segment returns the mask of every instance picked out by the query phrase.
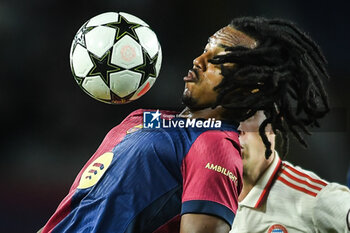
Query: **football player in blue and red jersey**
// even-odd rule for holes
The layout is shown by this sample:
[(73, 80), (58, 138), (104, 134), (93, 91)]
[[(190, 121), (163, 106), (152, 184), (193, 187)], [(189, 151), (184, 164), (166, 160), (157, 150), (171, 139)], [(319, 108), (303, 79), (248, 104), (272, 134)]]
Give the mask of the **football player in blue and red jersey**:
[(223, 81), (222, 69), (232, 69), (235, 64), (211, 64), (210, 59), (226, 53), (225, 48), (235, 46), (252, 48), (257, 44), (250, 37), (228, 26), (223, 28), (210, 37), (203, 53), (193, 61), (193, 67), (185, 78), (185, 89), (183, 95), (183, 101), (187, 107), (176, 117), (168, 120), (174, 122), (189, 119), (201, 122), (213, 118), (220, 121), (220, 127), (198, 127), (204, 124), (194, 124), (189, 127), (156, 128), (150, 129), (142, 127), (144, 112), (153, 112), (154, 117), (176, 115), (176, 112), (148, 110), (136, 110), (108, 133), (99, 148), (82, 169), (76, 178), (68, 194), (60, 204), (56, 211), (43, 228), (41, 232), (180, 232), (228, 232), (234, 219), (238, 204), (237, 199), (242, 187), (242, 172), (243, 168), (237, 131), (238, 121), (246, 115), (246, 111), (238, 111), (222, 107), (229, 99), (223, 99), (221, 104), (217, 99), (219, 91), (216, 87)]

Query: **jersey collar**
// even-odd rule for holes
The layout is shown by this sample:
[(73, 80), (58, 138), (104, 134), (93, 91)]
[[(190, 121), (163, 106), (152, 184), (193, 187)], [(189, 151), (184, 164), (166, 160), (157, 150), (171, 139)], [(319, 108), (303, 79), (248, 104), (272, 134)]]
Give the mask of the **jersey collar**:
[(268, 167), (264, 173), (259, 179), (256, 184), (244, 199), (244, 200), (239, 203), (240, 205), (249, 207), (254, 208), (258, 208), (265, 199), (266, 199), (270, 189), (273, 182), (276, 178), (279, 170), (281, 166), (281, 160), (278, 155), (276, 151), (275, 150), (275, 155), (273, 161), (269, 167)]

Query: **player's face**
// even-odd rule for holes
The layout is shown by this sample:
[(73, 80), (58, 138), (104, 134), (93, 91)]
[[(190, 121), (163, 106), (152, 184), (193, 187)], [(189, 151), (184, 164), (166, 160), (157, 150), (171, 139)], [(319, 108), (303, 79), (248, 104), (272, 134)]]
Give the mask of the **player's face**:
[[(209, 60), (218, 55), (222, 55), (226, 53), (225, 48), (236, 46), (242, 46), (254, 48), (257, 42), (243, 33), (231, 27), (225, 26), (208, 39), (208, 43), (205, 47), (204, 52), (193, 61), (193, 67), (184, 78), (185, 84), (185, 89), (183, 95), (183, 102), (189, 107), (193, 109), (202, 109), (213, 106), (216, 101), (218, 94), (214, 87), (220, 84), (223, 78), (221, 71), (221, 65), (211, 64)], [(225, 63), (224, 66), (229, 67), (233, 67), (234, 63)]]
[[(238, 129), (240, 132), (239, 138), (242, 149), (241, 148), (242, 153), (244, 170), (250, 170), (246, 168), (253, 166), (257, 166), (260, 162), (261, 163), (265, 162), (261, 158), (265, 156), (265, 152), (266, 148), (260, 136), (259, 132), (259, 128), (261, 124), (266, 118), (263, 111), (258, 111), (255, 115), (245, 121), (240, 123), (240, 125)], [(275, 134), (273, 133), (270, 124), (265, 129), (267, 137), (271, 143), (271, 148), (273, 151), (274, 147)], [(270, 158), (272, 159), (272, 155)]]

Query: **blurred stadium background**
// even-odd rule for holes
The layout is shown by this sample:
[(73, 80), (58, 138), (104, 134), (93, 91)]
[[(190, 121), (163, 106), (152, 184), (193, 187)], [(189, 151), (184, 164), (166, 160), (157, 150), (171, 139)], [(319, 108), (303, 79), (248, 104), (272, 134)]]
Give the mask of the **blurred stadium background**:
[[(180, 98), (183, 90), (183, 77), (192, 65), (192, 61), (203, 49), (208, 37), (221, 27), (229, 23), (231, 18), (239, 16), (254, 16), (279, 17), (292, 20), (305, 30), (319, 43), (329, 62), (329, 68), (332, 79), (327, 84), (333, 112), (322, 122), (323, 127), (308, 139), (310, 149), (306, 150), (293, 141), (287, 159), (315, 172), (325, 179), (346, 184), (346, 175), (350, 164), (349, 145), (350, 56), (349, 3), (341, 0), (325, 1), (279, 0), (249, 1), (219, 0), (215, 1), (201, 0), (186, 1), (128, 0), (77, 1), (39, 0), (26, 1), (14, 0), (1, 0), (0, 5), (1, 82), (0, 87), (1, 132), (0, 150), (1, 157), (0, 232), (14, 233), (25, 232), (34, 232), (44, 225), (68, 190), (76, 175), (86, 161), (94, 152), (109, 129), (117, 124), (132, 111), (139, 108), (182, 109)], [(97, 102), (83, 93), (75, 83), (69, 67), (69, 52), (72, 39), (79, 28), (88, 18), (107, 11), (123, 11), (136, 15), (148, 23), (157, 34), (163, 50), (163, 65), (157, 82), (145, 96), (135, 102), (125, 105), (113, 106)]]

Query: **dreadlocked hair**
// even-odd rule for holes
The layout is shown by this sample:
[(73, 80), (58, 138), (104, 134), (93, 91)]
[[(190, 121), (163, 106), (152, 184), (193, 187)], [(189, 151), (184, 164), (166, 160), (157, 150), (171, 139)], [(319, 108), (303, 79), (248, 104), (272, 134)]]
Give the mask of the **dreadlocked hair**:
[[(210, 62), (214, 64), (221, 64), (223, 80), (216, 88), (218, 95), (215, 107), (220, 105), (227, 109), (238, 110), (243, 112), (239, 120), (243, 121), (254, 115), (259, 110), (263, 110), (266, 116), (259, 128), (259, 133), (266, 148), (265, 155), (267, 159), (271, 154), (271, 145), (265, 133), (266, 125), (271, 124), (273, 132), (282, 136), (282, 157), (287, 154), (289, 141), (288, 134), (289, 130), (303, 146), (308, 147), (303, 137), (303, 133), (310, 135), (309, 127), (319, 127), (318, 120), (324, 116), (329, 110), (328, 97), (322, 82), (323, 79), (329, 80), (329, 75), (326, 69), (327, 62), (320, 49), (314, 41), (291, 22), (279, 19), (267, 19), (259, 17), (244, 17), (235, 19), (231, 22), (230, 26), (242, 32), (256, 40), (257, 46), (253, 49), (240, 46), (226, 48), (227, 53), (214, 57)], [(235, 63), (234, 69), (225, 68), (224, 63)]]

